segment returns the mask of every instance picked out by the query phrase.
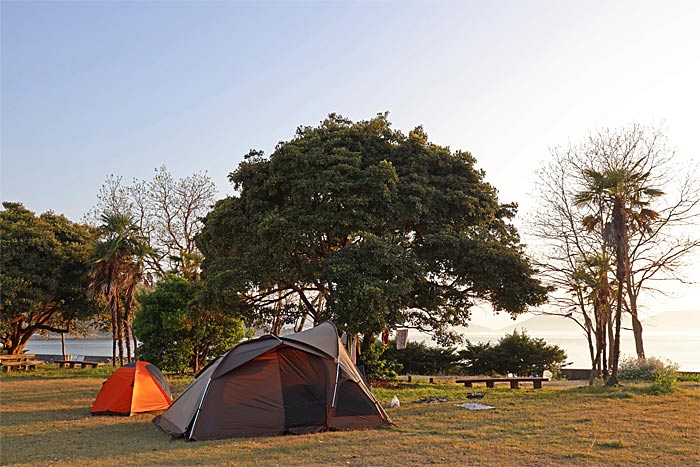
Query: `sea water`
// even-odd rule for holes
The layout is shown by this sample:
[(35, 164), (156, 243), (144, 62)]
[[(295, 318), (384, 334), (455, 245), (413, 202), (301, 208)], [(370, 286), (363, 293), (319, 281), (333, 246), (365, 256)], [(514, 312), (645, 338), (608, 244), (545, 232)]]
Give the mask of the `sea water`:
[[(700, 335), (690, 334), (659, 334), (649, 333), (644, 335), (645, 354), (651, 356), (670, 361), (679, 365), (679, 370), (700, 372)], [(566, 332), (538, 334), (527, 334), (531, 337), (543, 338), (547, 344), (561, 346), (567, 353), (566, 367), (573, 368), (590, 368), (590, 361), (587, 342), (583, 334)], [(101, 338), (67, 338), (65, 340), (67, 354), (75, 355), (112, 356), (112, 340)], [(60, 338), (47, 338), (40, 336), (33, 336), (25, 348), (28, 353), (41, 354), (61, 354), (61, 343)], [(504, 336), (503, 332), (494, 332), (485, 333), (465, 333), (465, 337), (473, 343), (482, 342), (490, 342), (494, 343)], [(634, 337), (629, 331), (622, 334), (621, 353), (622, 357), (635, 355)], [(416, 333), (409, 333), (409, 339), (414, 341), (427, 340), (427, 336)]]

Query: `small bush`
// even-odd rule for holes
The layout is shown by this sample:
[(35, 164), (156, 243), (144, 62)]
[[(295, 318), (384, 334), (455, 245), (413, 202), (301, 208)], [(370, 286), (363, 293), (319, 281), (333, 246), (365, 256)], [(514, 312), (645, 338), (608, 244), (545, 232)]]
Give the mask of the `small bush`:
[(682, 382), (695, 382), (700, 383), (700, 373), (689, 373), (685, 372), (687, 373), (679, 373), (677, 376), (677, 381)]
[(466, 350), (460, 351), (460, 355), (465, 361), (467, 365), (467, 373), (471, 375), (484, 374), (502, 374), (512, 373), (519, 376), (536, 375), (542, 375), (545, 370), (555, 371), (567, 358), (566, 351), (555, 345), (547, 345), (544, 339), (528, 337), (524, 331), (520, 333), (516, 331), (501, 338), (497, 344), (483, 343), (473, 344), (468, 341)]
[(675, 369), (671, 368), (666, 368), (656, 372), (654, 376), (654, 382), (650, 388), (650, 394), (660, 395), (672, 393), (677, 389), (677, 373)]
[(655, 381), (655, 375), (659, 372), (670, 370), (675, 374), (679, 366), (669, 361), (665, 362), (655, 357), (651, 357), (644, 359), (638, 359), (633, 357), (629, 357), (621, 360), (619, 364), (618, 377), (621, 380), (630, 380)]
[(399, 350), (395, 349), (395, 341), (391, 340), (386, 348), (383, 358), (389, 363), (401, 366), (403, 374), (431, 375), (437, 375), (460, 374), (462, 366), (461, 363), (461, 357), (456, 353), (456, 349), (453, 347), (444, 348), (440, 347), (431, 347), (422, 342), (408, 342), (405, 349)]
[(393, 361), (387, 361), (384, 355), (387, 348), (379, 341), (374, 341), (368, 351), (359, 355), (358, 365), (363, 365), (366, 379), (370, 381), (383, 380), (396, 380), (398, 377), (398, 373), (402, 368), (401, 364)]

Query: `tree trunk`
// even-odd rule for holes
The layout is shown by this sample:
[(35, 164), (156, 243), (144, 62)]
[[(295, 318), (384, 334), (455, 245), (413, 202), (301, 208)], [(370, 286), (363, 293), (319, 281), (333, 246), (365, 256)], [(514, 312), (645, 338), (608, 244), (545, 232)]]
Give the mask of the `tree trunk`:
[(112, 367), (116, 366), (116, 363), (118, 331), (117, 332), (118, 325), (117, 323), (118, 319), (116, 313), (114, 309), (114, 304), (110, 302), (110, 308), (112, 323), (112, 335), (113, 339), (112, 352)]
[(118, 348), (119, 362), (120, 366), (124, 366), (124, 346), (123, 337), (122, 320), (119, 311), (120, 305), (118, 301), (116, 303), (116, 308), (115, 313), (117, 325), (117, 336)]
[(374, 341), (375, 337), (373, 334), (369, 333), (363, 335), (362, 343), (360, 349), (362, 354), (368, 353), (371, 347), (371, 346)]
[(126, 348), (126, 352), (127, 362), (132, 362), (131, 345), (130, 321), (131, 309), (131, 300), (127, 297), (124, 304), (123, 323), (124, 336), (124, 340)]
[(136, 354), (138, 346), (138, 342), (136, 337), (133, 331), (133, 328), (131, 324), (130, 323), (131, 337), (132, 335), (134, 354), (134, 360), (136, 360), (137, 359)]
[(299, 332), (303, 331), (303, 328), (307, 317), (307, 313), (305, 311), (302, 315), (298, 325), (295, 329), (295, 332)]
[(113, 330), (113, 334), (112, 353), (112, 366), (115, 367), (116, 367), (116, 343), (117, 341), (115, 332)]
[(618, 283), (617, 300), (615, 316), (615, 332), (613, 350), (613, 358), (611, 362), (611, 375), (606, 384), (608, 386), (614, 386), (619, 384), (618, 377), (618, 368), (620, 353), (620, 336), (624, 286), (625, 286), (627, 277), (627, 245), (628, 241), (627, 234), (627, 224), (624, 212), (624, 199), (616, 196), (613, 212), (613, 220), (615, 236), (616, 262), (616, 275)]
[(124, 339), (126, 350), (126, 358), (129, 363), (132, 361), (131, 344), (130, 325), (125, 315), (123, 326), (124, 332)]
[(632, 315), (632, 326), (635, 340), (635, 344), (637, 356), (638, 359), (643, 360), (645, 359), (645, 354), (642, 336), (642, 331), (643, 331), (641, 323), (636, 315)]
[(611, 363), (612, 364), (610, 377), (605, 384), (608, 386), (614, 386), (620, 384), (617, 377), (618, 371), (618, 367), (620, 352), (620, 334), (621, 326), (622, 304), (622, 287), (619, 288), (618, 295), (618, 301), (615, 316), (615, 331), (613, 349), (613, 357)]
[(631, 288), (630, 278), (628, 278), (627, 288), (627, 292), (629, 300), (629, 310), (632, 321), (632, 325), (635, 342), (635, 346), (638, 359), (643, 360), (645, 359), (645, 354), (642, 335), (643, 329), (642, 324), (638, 317), (636, 296), (634, 296), (634, 293)]
[(610, 366), (612, 363), (614, 356), (615, 335), (614, 334), (614, 320), (612, 314), (611, 314), (608, 319), (606, 328), (607, 332), (607, 359), (604, 363), (605, 369), (605, 377), (606, 381), (610, 374)]
[(65, 340), (65, 333), (61, 332), (61, 343), (62, 359), (65, 360), (66, 360)]

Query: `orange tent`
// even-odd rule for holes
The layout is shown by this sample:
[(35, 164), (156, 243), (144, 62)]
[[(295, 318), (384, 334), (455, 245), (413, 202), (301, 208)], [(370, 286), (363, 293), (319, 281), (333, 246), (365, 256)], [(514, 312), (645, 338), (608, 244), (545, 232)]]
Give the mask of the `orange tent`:
[(162, 373), (155, 365), (142, 361), (137, 361), (118, 368), (104, 383), (91, 409), (92, 414), (106, 414), (123, 415), (167, 409), (173, 400), (167, 381)]

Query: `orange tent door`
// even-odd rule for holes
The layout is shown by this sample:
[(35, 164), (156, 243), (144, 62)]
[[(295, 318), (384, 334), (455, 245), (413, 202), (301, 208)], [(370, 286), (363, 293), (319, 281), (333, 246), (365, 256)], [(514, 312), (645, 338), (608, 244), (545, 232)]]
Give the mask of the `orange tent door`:
[(109, 413), (122, 414), (126, 415), (130, 414), (132, 403), (132, 386), (134, 379), (135, 367), (121, 367), (115, 371), (112, 375), (103, 385), (91, 409), (91, 413)]
[(138, 361), (135, 367), (135, 374), (133, 392), (133, 397), (131, 403), (131, 413), (139, 413), (167, 409), (170, 405), (172, 401), (157, 382), (154, 379), (146, 367), (149, 363)]

